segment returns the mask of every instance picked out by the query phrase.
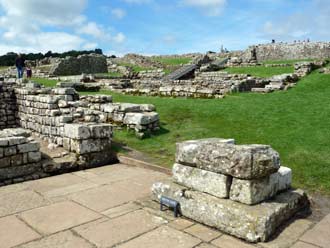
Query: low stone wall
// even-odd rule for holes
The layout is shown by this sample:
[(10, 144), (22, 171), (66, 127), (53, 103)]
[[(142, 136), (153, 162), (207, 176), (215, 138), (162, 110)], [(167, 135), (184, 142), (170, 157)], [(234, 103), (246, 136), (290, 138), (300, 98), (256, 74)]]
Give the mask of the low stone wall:
[(196, 78), (191, 80), (177, 80), (173, 81), (157, 80), (146, 79), (142, 80), (105, 80), (100, 82), (99, 86), (115, 91), (121, 92), (126, 94), (158, 96), (177, 97), (208, 98), (221, 98), (228, 93), (237, 92), (249, 91), (261, 82), (255, 78), (245, 75), (230, 74), (225, 72), (200, 72), (196, 74)]
[(275, 233), (277, 228), (298, 211), (308, 205), (307, 197), (302, 190), (291, 190), (292, 169), (281, 166), (279, 154), (268, 145), (235, 145), (234, 139), (220, 139), (214, 138), (210, 139), (188, 141), (177, 144), (176, 161), (173, 167), (173, 174), (172, 181), (158, 182), (153, 185), (152, 190), (155, 199), (159, 201), (164, 196), (179, 202), (182, 215), (250, 242), (266, 241)]
[(138, 74), (138, 78), (145, 79), (160, 79), (164, 77), (165, 76), (165, 72), (161, 69), (156, 69), (158, 70), (154, 70), (140, 71)]
[(41, 159), (40, 145), (30, 137), (30, 132), (20, 129), (5, 129), (2, 131), (0, 131), (0, 186), (2, 185), (20, 182), (28, 180), (36, 179), (44, 175), (42, 168)]

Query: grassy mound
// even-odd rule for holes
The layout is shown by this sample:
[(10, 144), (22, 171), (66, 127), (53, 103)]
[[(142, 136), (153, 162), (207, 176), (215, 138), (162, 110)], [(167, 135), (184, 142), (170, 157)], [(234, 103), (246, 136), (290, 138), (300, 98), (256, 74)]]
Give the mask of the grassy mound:
[(330, 193), (330, 131), (329, 127), (330, 119), (330, 75), (325, 75), (314, 72), (299, 82), (296, 88), (290, 90), (265, 95), (261, 94), (243, 93), (229, 96), (221, 100), (213, 99), (194, 99), (127, 96), (104, 91), (100, 94), (112, 94), (116, 102), (150, 103), (156, 105), (162, 124), (162, 129), (153, 137), (143, 140), (136, 139), (134, 134), (123, 131), (116, 131), (115, 139), (121, 141), (138, 150), (145, 152), (155, 159), (160, 164), (170, 167), (174, 163), (175, 143), (180, 141), (212, 137), (235, 138), (238, 144), (269, 144), (280, 153), (283, 165), (291, 167), (294, 172), (294, 186)]

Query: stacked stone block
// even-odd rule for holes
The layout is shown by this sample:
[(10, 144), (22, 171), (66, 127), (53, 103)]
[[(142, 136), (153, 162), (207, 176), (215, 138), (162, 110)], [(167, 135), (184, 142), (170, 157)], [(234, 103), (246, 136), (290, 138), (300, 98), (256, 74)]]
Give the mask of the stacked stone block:
[(174, 199), (180, 202), (182, 214), (187, 217), (251, 242), (265, 241), (269, 239), (276, 229), (280, 225), (308, 203), (305, 194), (299, 190), (291, 190), (291, 184), (292, 174), (291, 169), (281, 166), (279, 154), (268, 145), (235, 145), (234, 139), (214, 139), (194, 140), (177, 144), (176, 161), (173, 167), (173, 182), (162, 182), (154, 184), (152, 190), (157, 201), (163, 196)]
[(30, 137), (30, 133), (25, 130), (19, 129), (5, 129), (2, 131), (0, 131), (0, 185), (9, 184), (16, 182), (21, 182), (27, 180), (35, 179), (42, 175), (41, 154), (40, 149), (40, 145)]
[(43, 137), (47, 137), (49, 142), (57, 144), (61, 146), (63, 142), (64, 124), (73, 122), (74, 118), (74, 111), (69, 107), (68, 103), (77, 99), (78, 95), (74, 89), (66, 88), (60, 88), (52, 89), (44, 88), (40, 89), (36, 88), (18, 88), (14, 91), (16, 92), (18, 111), (18, 121), (21, 127), (32, 130)]
[(77, 123), (72, 124), (64, 124), (63, 147), (67, 150), (71, 152), (76, 153), (79, 157), (80, 163), (84, 163), (84, 167), (92, 167), (102, 165), (114, 160), (114, 155), (111, 150), (111, 143), (113, 132), (112, 125), (106, 124), (95, 124)]

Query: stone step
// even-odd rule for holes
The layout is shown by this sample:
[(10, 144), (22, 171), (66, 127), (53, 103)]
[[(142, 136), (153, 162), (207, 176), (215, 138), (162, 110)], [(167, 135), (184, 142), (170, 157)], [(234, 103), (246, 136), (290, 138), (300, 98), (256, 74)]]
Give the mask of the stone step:
[(306, 194), (301, 190), (293, 190), (282, 193), (278, 195), (272, 200), (253, 206), (243, 204), (226, 199), (221, 199), (207, 194), (192, 190), (169, 181), (154, 183), (152, 190), (154, 199), (159, 201), (162, 196), (166, 196), (179, 202), (182, 215), (186, 217), (209, 226), (214, 227), (224, 232), (251, 242), (267, 241), (274, 234), (278, 227), (300, 210), (308, 206), (308, 200)]

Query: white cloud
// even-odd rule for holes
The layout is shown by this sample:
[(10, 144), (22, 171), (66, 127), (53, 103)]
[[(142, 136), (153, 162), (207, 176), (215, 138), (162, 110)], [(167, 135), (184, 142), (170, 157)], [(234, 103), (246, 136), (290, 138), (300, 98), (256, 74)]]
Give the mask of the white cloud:
[(185, 5), (190, 6), (201, 9), (202, 11), (208, 15), (213, 16), (217, 16), (221, 14), (227, 2), (227, 0), (182, 0), (182, 3)]
[[(96, 22), (89, 21), (83, 13), (87, 6), (88, 0), (68, 0), (64, 1), (60, 0), (0, 0), (0, 37), (1, 41), (0, 48), (0, 53), (6, 53), (10, 51), (25, 52), (46, 52), (50, 50), (60, 52), (75, 49), (93, 49), (97, 47), (100, 42), (105, 42), (122, 43), (125, 39), (125, 35), (119, 32), (115, 35), (111, 35), (112, 31), (104, 28)], [(118, 9), (116, 12), (117, 17), (124, 16)]]
[(126, 15), (126, 14), (125, 10), (124, 10), (120, 8), (116, 8), (114, 9), (113, 10), (112, 8), (111, 13), (115, 18), (120, 19), (124, 18)]
[(126, 37), (123, 33), (119, 32), (121, 33), (116, 34), (113, 38), (113, 42), (114, 41), (117, 43), (123, 43), (125, 41)]
[(101, 38), (105, 36), (105, 34), (101, 27), (96, 23), (94, 22), (90, 22), (77, 28), (77, 33), (82, 34), (84, 34), (92, 36), (97, 38)]
[(264, 23), (260, 31), (260, 36), (269, 40), (272, 39), (276, 39), (282, 41), (303, 40), (309, 38), (316, 40), (330, 40), (330, 35), (328, 25), (330, 22), (330, 8), (328, 0), (314, 0), (310, 2), (311, 4), (308, 9), (303, 12), (296, 12), (292, 14), (279, 17), (275, 17), (271, 19)]

